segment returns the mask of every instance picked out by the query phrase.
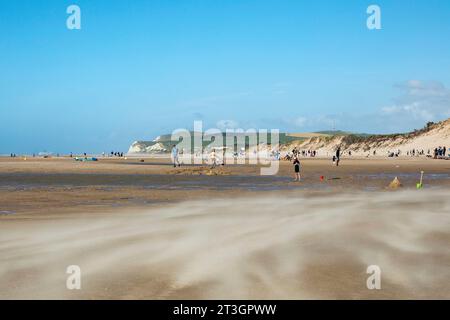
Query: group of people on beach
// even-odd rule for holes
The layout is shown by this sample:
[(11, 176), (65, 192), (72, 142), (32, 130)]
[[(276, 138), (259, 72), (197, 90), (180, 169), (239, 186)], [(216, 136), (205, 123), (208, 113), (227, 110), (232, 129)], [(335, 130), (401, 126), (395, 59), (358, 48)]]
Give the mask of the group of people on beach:
[[(448, 149), (444, 146), (443, 147), (439, 146), (433, 150), (428, 149), (426, 156), (432, 158), (437, 159), (443, 157), (447, 157), (446, 151), (447, 153)], [(411, 157), (424, 156), (425, 154), (425, 150), (421, 149), (411, 149), (406, 152), (406, 155)], [(399, 149), (398, 152), (393, 155), (398, 156), (402, 153)]]
[[(284, 157), (284, 159), (290, 161), (301, 156), (304, 157), (316, 157), (317, 153), (317, 151), (315, 150), (300, 150), (296, 148), (298, 147), (294, 147), (294, 149)], [(280, 159), (280, 154), (278, 151), (277, 156), (277, 158)]]
[(440, 157), (447, 157), (447, 153), (446, 155), (447, 150), (445, 146), (443, 147), (439, 146), (439, 147), (434, 149), (434, 159), (436, 159)]
[(295, 147), (292, 151), (292, 155), (293, 153), (294, 157), (297, 156), (297, 157), (301, 155), (301, 156), (305, 157), (309, 156), (310, 157), (315, 157), (317, 155), (317, 151), (315, 150), (299, 150)]
[[(304, 150), (300, 151), (295, 147), (290, 154), (286, 154), (286, 160), (292, 161), (294, 169), (294, 181), (301, 181), (301, 163), (299, 159), (300, 155), (305, 156), (315, 157), (317, 153), (315, 150)], [(177, 147), (174, 144), (173, 146), (171, 154), (173, 165), (174, 167), (181, 166), (179, 159), (179, 152)], [(332, 161), (335, 166), (339, 166), (340, 161), (342, 153), (341, 146), (338, 146), (332, 158)], [(442, 157), (446, 157), (446, 147), (440, 147), (434, 149), (434, 158)], [(214, 148), (211, 152), (209, 157), (211, 161), (213, 168), (216, 167), (218, 160), (215, 149)], [(423, 155), (425, 150), (421, 150), (411, 149), (413, 150), (407, 151), (407, 155), (415, 156), (416, 155)], [(401, 149), (396, 152), (389, 152), (387, 156), (394, 157), (398, 157), (401, 153)], [(376, 155), (376, 151), (374, 149), (373, 153), (374, 157)], [(351, 150), (347, 153), (351, 156)], [(221, 164), (224, 165), (224, 160)], [(427, 151), (430, 153), (430, 150)]]
[[(432, 157), (435, 159), (441, 158), (443, 157), (447, 157), (446, 151), (447, 153), (448, 149), (444, 146), (442, 147), (440, 146), (436, 148), (435, 147), (432, 153), (430, 149), (428, 149), (427, 153), (427, 157)], [(417, 156), (421, 156), (425, 155), (425, 151), (422, 149), (423, 150), (413, 149), (408, 151), (407, 152), (407, 156), (411, 156), (412, 157)]]
[[(118, 152), (110, 151), (112, 152), (107, 156), (111, 157), (124, 157), (124, 153), (122, 152)], [(85, 151), (82, 156), (86, 158), (88, 155)], [(105, 152), (102, 152), (102, 157), (106, 157), (107, 155)], [(69, 156), (71, 158), (75, 157), (73, 156), (75, 155), (71, 152)], [(58, 155), (59, 157), (59, 154)]]
[[(124, 153), (123, 152), (111, 151), (109, 155), (111, 157), (123, 157), (124, 155)], [(105, 153), (103, 153), (103, 156), (105, 156)]]
[[(407, 151), (407, 156), (416, 156), (425, 155), (425, 151), (422, 149), (423, 150), (414, 149)], [(428, 150), (428, 154), (430, 154), (430, 150)]]
[[(209, 154), (209, 161), (211, 165), (211, 168), (215, 168), (216, 166), (220, 164), (223, 166), (225, 165), (225, 150), (223, 149), (221, 153), (222, 153), (222, 158), (221, 160), (217, 154), (216, 149), (213, 148)], [(171, 155), (172, 163), (173, 167), (180, 167), (182, 164), (179, 159), (180, 152), (176, 145), (172, 145)], [(195, 155), (200, 156), (199, 152)], [(184, 150), (183, 148), (183, 152), (184, 154)]]

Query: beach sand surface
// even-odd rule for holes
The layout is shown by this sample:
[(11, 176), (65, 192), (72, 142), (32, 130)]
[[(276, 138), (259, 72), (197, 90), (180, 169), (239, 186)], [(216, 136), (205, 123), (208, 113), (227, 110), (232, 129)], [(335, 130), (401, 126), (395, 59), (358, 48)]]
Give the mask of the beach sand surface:
[[(208, 166), (173, 168), (167, 160), (157, 159), (105, 159), (98, 162), (76, 162), (70, 159), (14, 159), (2, 158), (0, 165), (0, 299), (222, 299), (396, 299), (437, 298), (450, 299), (450, 197), (450, 162), (443, 160), (418, 159), (343, 159), (339, 167), (332, 166), (328, 159), (302, 159), (303, 177), (302, 182), (293, 182), (291, 163), (282, 162), (277, 176), (260, 176), (258, 166), (238, 165), (220, 167), (212, 171)], [(75, 264), (81, 268), (82, 290), (68, 290), (66, 268)], [(381, 290), (369, 290), (366, 285), (370, 265), (380, 266), (381, 274)], [(394, 191), (386, 188), (396, 175), (404, 186)], [(425, 173), (423, 190), (415, 190), (422, 169)]]

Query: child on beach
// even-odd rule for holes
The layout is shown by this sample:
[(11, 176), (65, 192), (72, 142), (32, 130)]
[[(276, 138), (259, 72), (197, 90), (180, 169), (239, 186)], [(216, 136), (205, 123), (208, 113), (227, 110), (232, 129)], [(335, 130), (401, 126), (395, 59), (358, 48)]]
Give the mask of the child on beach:
[(299, 157), (295, 157), (293, 162), (294, 168), (295, 175), (294, 173), (295, 180), (293, 181), (300, 181), (301, 177), (300, 176), (300, 162), (298, 158)]

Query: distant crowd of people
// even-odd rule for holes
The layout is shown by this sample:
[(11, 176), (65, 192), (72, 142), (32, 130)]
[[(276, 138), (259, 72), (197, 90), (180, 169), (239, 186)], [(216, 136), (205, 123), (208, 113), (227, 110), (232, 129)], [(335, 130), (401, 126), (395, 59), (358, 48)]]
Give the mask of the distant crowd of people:
[(300, 150), (296, 148), (298, 147), (294, 147), (294, 149), (285, 156), (285, 160), (289, 160), (288, 161), (292, 160), (301, 156), (304, 157), (316, 157), (317, 153), (317, 151), (315, 150)]
[[(123, 157), (124, 155), (124, 153), (123, 152), (111, 151), (109, 155), (109, 157)], [(104, 152), (102, 154), (104, 158), (107, 155)]]
[[(448, 151), (446, 147), (445, 146), (443, 147), (439, 146), (433, 150), (428, 149), (427, 153), (427, 157), (431, 157), (435, 159), (442, 157), (447, 157), (447, 153), (446, 152)], [(407, 151), (407, 156), (411, 156), (412, 157), (417, 156), (421, 156), (425, 155), (425, 150), (419, 150), (414, 149)]]
[(447, 153), (447, 150), (445, 146), (443, 147), (439, 146), (439, 147), (434, 149), (434, 153), (433, 155), (434, 159), (437, 159), (439, 157), (445, 157), (447, 156), (446, 151)]
[[(416, 156), (425, 155), (425, 151), (423, 149), (421, 150), (412, 149), (412, 150), (407, 151), (407, 156)], [(430, 150), (428, 150), (428, 154), (430, 154)]]
[[(396, 151), (388, 151), (388, 157), (399, 157), (401, 154), (401, 150), (399, 149)], [(409, 153), (408, 151), (407, 154)]]
[[(447, 153), (445, 153), (449, 150), (445, 147), (438, 146), (440, 147), (435, 148), (434, 150), (428, 149), (426, 153), (424, 149), (415, 149), (407, 150), (406, 152), (406, 156), (415, 157), (421, 156), (425, 156), (426, 155), (427, 157), (436, 159), (444, 157), (448, 157)], [(388, 151), (388, 157), (399, 157), (402, 153), (403, 152), (399, 149), (395, 151)], [(373, 151), (374, 156), (375, 155), (375, 151)]]
[[(102, 152), (102, 157), (107, 157), (105, 156), (112, 157), (123, 157), (124, 155), (124, 153), (123, 152), (119, 152), (111, 151), (112, 152), (107, 155), (105, 152)], [(82, 154), (85, 158), (89, 155), (85, 152)], [(72, 158), (74, 157), (74, 154), (71, 152), (69, 156)]]

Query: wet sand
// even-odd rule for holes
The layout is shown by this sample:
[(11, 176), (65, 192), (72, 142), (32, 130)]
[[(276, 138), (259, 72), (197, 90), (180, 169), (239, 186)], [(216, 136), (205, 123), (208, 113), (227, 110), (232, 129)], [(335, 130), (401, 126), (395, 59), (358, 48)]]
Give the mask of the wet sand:
[[(302, 182), (293, 182), (292, 165), (288, 162), (281, 161), (278, 174), (273, 176), (260, 176), (260, 166), (244, 165), (229, 165), (212, 170), (207, 166), (187, 166), (174, 169), (168, 159), (145, 159), (143, 163), (138, 159), (102, 159), (97, 162), (77, 162), (72, 159), (18, 159), (0, 158), (0, 211), (5, 213), (0, 215), (0, 219), (25, 217), (29, 215), (35, 217), (70, 212), (105, 210), (124, 207), (137, 207), (171, 203), (195, 199), (226, 198), (253, 196), (257, 193), (268, 192), (282, 195), (315, 192), (339, 192), (355, 190), (374, 191), (383, 191), (394, 177), (398, 176), (405, 189), (414, 189), (420, 177), (420, 171), (425, 170), (424, 188), (450, 188), (450, 161), (426, 159), (344, 159), (339, 167), (333, 166), (328, 159), (302, 159)], [(324, 176), (323, 182), (319, 179)]]
[[(344, 159), (339, 167), (332, 166), (329, 160), (307, 159), (302, 161), (304, 179), (300, 182), (292, 182), (292, 165), (283, 161), (277, 176), (260, 176), (258, 166), (236, 165), (217, 168), (211, 172), (208, 167), (184, 167), (174, 169), (166, 160), (112, 159), (80, 163), (70, 159), (18, 159), (0, 158), (0, 298), (77, 299), (282, 299), (409, 299), (450, 298), (450, 288), (447, 281), (450, 277), (450, 175), (450, 161), (425, 159)], [(66, 290), (66, 267), (78, 264), (82, 271), (82, 290)], [(368, 290), (366, 285), (368, 265), (379, 265), (382, 271), (382, 290)], [(385, 188), (396, 175), (405, 186), (399, 191), (392, 191)], [(425, 171), (424, 190), (414, 190), (421, 170)]]

